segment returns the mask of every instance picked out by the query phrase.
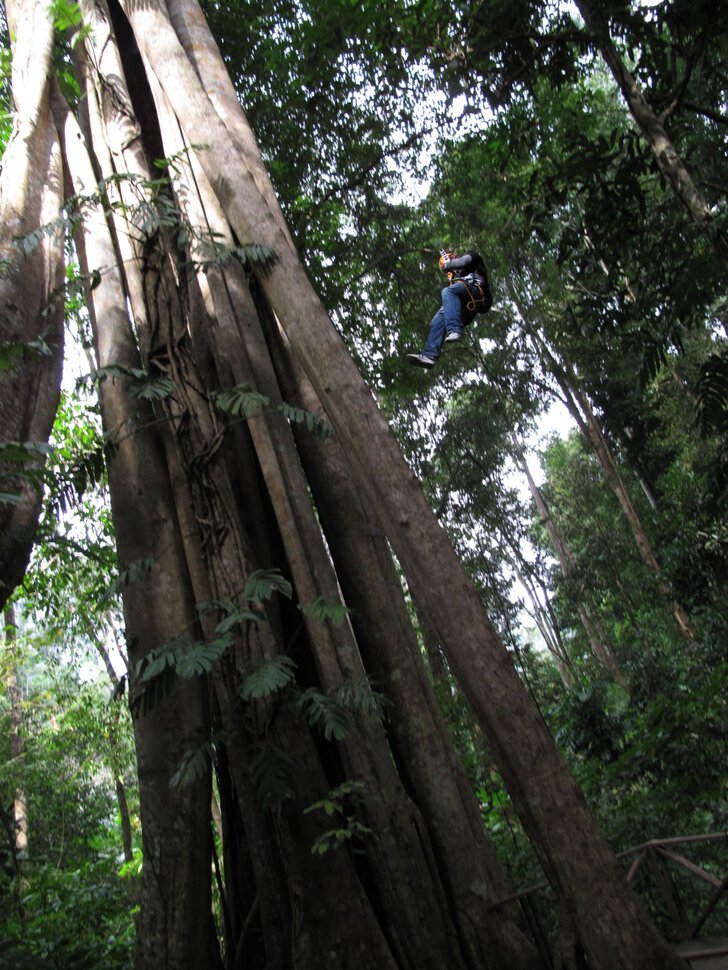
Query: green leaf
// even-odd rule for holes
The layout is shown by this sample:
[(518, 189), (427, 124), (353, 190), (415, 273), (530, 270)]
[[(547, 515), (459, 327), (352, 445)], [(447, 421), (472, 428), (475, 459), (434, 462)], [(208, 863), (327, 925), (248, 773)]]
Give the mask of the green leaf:
[(260, 623), (265, 619), (264, 614), (258, 611), (247, 609), (239, 609), (232, 607), (230, 611), (216, 627), (216, 631), (222, 635), (248, 622)]
[(264, 697), (276, 691), (280, 690), (292, 681), (295, 675), (296, 664), (289, 656), (281, 655), (263, 661), (259, 664), (245, 677), (240, 686), (239, 691), (242, 698), (246, 701)]
[(215, 746), (213, 740), (206, 740), (195, 748), (185, 752), (175, 772), (170, 780), (170, 788), (183, 788), (207, 776), (215, 757)]
[(334, 694), (335, 699), (338, 704), (349, 709), (380, 720), (384, 718), (386, 706), (390, 702), (384, 695), (372, 689), (370, 682), (365, 678), (355, 681), (346, 681), (337, 688)]
[(222, 410), (235, 416), (248, 417), (271, 404), (269, 398), (251, 388), (247, 382), (243, 382), (229, 390), (218, 392), (215, 396), (216, 405)]
[(130, 392), (132, 396), (147, 400), (159, 400), (169, 396), (175, 390), (175, 384), (171, 379), (163, 377), (153, 378), (150, 377), (146, 380), (137, 382), (130, 385)]
[(300, 604), (299, 608), (305, 615), (309, 615), (321, 621), (330, 620), (336, 625), (343, 623), (350, 611), (346, 606), (340, 603), (328, 604), (323, 596), (319, 596), (315, 600), (308, 604)]
[(266, 570), (260, 569), (254, 571), (248, 578), (242, 596), (246, 601), (269, 600), (274, 592), (279, 592), (289, 599), (292, 594), (292, 586), (278, 570)]
[(211, 641), (193, 641), (189, 648), (182, 655), (177, 657), (175, 670), (179, 676), (188, 679), (211, 672), (214, 666), (230, 648), (234, 642), (234, 635), (228, 634)]
[(307, 807), (303, 814), (307, 814), (322, 809), (328, 817), (340, 816), (340, 824), (321, 833), (314, 839), (311, 848), (311, 853), (321, 855), (344, 844), (354, 838), (371, 834), (372, 830), (357, 819), (351, 809), (351, 803), (360, 802), (365, 790), (363, 783), (356, 781), (345, 781), (336, 788), (328, 792), (326, 798), (318, 801)]
[(335, 740), (339, 741), (345, 739), (349, 732), (349, 721), (346, 709), (333, 698), (311, 687), (299, 695), (296, 700), (296, 706), (307, 719), (310, 725), (319, 729), (327, 740)]
[(82, 21), (82, 15), (78, 4), (70, 0), (53, 0), (50, 8), (53, 18), (53, 23), (56, 30), (63, 31), (80, 25)]
[(256, 243), (242, 245), (234, 250), (235, 254), (243, 264), (250, 264), (255, 268), (266, 270), (272, 265), (276, 258), (275, 252), (271, 249), (265, 246)]
[(136, 664), (134, 671), (134, 679), (139, 682), (149, 682), (171, 671), (186, 679), (210, 673), (214, 666), (234, 643), (234, 636), (228, 635), (208, 642), (181, 637), (171, 640), (158, 649), (151, 652)]
[(148, 400), (157, 400), (169, 396), (175, 389), (174, 382), (169, 378), (157, 376), (153, 377), (145, 369), (127, 367), (119, 365), (110, 365), (97, 369), (85, 379), (80, 380), (82, 384), (91, 379), (98, 384), (109, 377), (116, 378), (125, 377), (129, 382), (129, 391), (133, 396)]
[(320, 438), (325, 439), (329, 437), (333, 434), (333, 430), (330, 424), (311, 411), (302, 409), (283, 402), (282, 401), (280, 408), (284, 416), (292, 423), (300, 424), (305, 423), (309, 431), (313, 432)]
[(268, 743), (262, 743), (250, 762), (251, 777), (259, 800), (264, 809), (275, 813), (279, 812), (282, 802), (296, 798), (296, 793), (291, 780), (295, 776), (296, 764), (290, 756), (279, 748)]

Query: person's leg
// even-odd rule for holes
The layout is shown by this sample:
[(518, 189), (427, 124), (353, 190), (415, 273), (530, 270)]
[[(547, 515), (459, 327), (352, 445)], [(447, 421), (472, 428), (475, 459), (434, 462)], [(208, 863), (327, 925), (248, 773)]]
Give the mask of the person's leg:
[(445, 314), (442, 306), (435, 314), (432, 319), (427, 341), (421, 354), (434, 360), (439, 358), (445, 335)]
[(456, 333), (462, 333), (463, 327), (463, 306), (462, 301), (468, 297), (468, 290), (464, 283), (457, 282), (442, 290), (442, 304), (444, 315), (444, 328), (447, 334)]

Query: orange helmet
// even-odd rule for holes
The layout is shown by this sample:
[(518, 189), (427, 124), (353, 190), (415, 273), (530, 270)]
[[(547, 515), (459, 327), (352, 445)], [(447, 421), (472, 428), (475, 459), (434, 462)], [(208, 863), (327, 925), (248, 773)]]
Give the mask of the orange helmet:
[(446, 272), (444, 265), (446, 261), (456, 258), (457, 253), (453, 251), (442, 251), (438, 263), (439, 267), (442, 272)]

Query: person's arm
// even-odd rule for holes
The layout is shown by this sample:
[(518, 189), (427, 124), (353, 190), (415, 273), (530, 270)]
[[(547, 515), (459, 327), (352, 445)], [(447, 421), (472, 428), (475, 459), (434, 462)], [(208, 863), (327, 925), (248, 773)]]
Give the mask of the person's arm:
[(462, 256), (446, 261), (443, 265), (443, 269), (447, 271), (454, 270), (462, 270), (474, 265), (475, 261), (471, 253), (467, 253)]

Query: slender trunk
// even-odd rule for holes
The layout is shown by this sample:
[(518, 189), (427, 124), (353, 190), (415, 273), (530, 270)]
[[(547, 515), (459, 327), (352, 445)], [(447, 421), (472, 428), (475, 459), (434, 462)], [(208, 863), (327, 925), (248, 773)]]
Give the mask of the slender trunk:
[(605, 641), (598, 636), (585, 601), (587, 595), (582, 583), (577, 586), (574, 581), (575, 562), (574, 558), (554, 520), (549, 508), (531, 473), (524, 453), (516, 437), (512, 434), (512, 442), (516, 461), (526, 477), (529, 490), (558, 558), (562, 575), (567, 586), (572, 590), (579, 617), (594, 655), (622, 688), (631, 694), (631, 688), (614, 655)]
[(571, 384), (570, 389), (574, 395), (585, 418), (588, 438), (626, 517), (643, 562), (649, 571), (655, 578), (660, 596), (669, 607), (682, 634), (689, 640), (695, 639), (688, 615), (676, 600), (674, 592), (665, 578), (655, 556), (649, 539), (622, 479), (611, 451), (603, 435), (586, 396), (576, 384)]
[(513, 570), (518, 581), (522, 585), (531, 604), (529, 614), (533, 619), (558, 670), (564, 687), (568, 689), (573, 686), (573, 677), (558, 629), (554, 623), (554, 618), (552, 612), (543, 606), (530, 577), (526, 575), (515, 555), (506, 554), (505, 558)]
[(651, 543), (623, 480), (612, 452), (603, 434), (586, 395), (568, 362), (559, 362), (543, 339), (527, 322), (523, 307), (515, 287), (511, 281), (510, 289), (525, 327), (546, 367), (553, 375), (562, 390), (564, 403), (584, 436), (591, 446), (606, 479), (619, 503), (628, 524), (643, 563), (655, 580), (660, 597), (673, 616), (682, 635), (691, 642), (694, 638), (689, 618), (677, 600), (653, 552)]
[[(121, 772), (117, 766), (119, 761), (117, 754), (116, 728), (118, 724), (118, 716), (114, 716), (112, 723), (109, 740), (114, 766), (115, 789), (119, 811), (122, 840), (122, 848), (125, 861), (130, 862), (133, 858), (133, 842), (131, 821), (126, 794), (126, 789)], [(88, 629), (86, 632), (94, 644), (96, 650), (103, 662), (113, 688), (115, 696), (120, 683), (120, 679), (114, 667), (107, 649), (104, 643), (97, 635), (95, 629)]]
[(693, 221), (704, 235), (722, 262), (724, 270), (728, 269), (728, 240), (725, 234), (715, 222), (709, 205), (696, 185), (661, 120), (651, 108), (636, 80), (628, 70), (610, 37), (608, 23), (595, 3), (590, 0), (576, 0), (576, 4), (619, 88), (631, 113), (655, 156), (660, 171), (670, 184), (675, 194)]
[(4, 619), (5, 645), (7, 656), (6, 665), (8, 670), (7, 683), (8, 700), (10, 709), (10, 759), (15, 768), (16, 781), (14, 785), (12, 819), (13, 829), (13, 856), (19, 872), (22, 865), (28, 859), (28, 828), (27, 805), (18, 770), (24, 751), (23, 723), (21, 697), (18, 679), (15, 614), (14, 607), (11, 605), (5, 608)]

